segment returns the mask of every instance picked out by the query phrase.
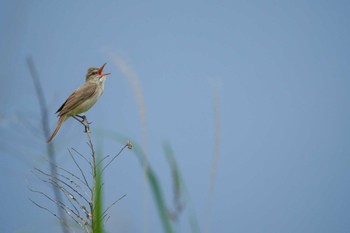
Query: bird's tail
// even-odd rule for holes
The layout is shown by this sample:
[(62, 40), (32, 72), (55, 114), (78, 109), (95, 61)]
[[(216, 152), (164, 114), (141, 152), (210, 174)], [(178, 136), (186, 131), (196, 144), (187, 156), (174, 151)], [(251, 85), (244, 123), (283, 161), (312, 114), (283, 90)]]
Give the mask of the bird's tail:
[(60, 115), (59, 121), (58, 119), (57, 125), (55, 129), (48, 140), (47, 143), (51, 142), (52, 140), (55, 136), (59, 130), (61, 126), (66, 119), (66, 115), (62, 115), (61, 117)]

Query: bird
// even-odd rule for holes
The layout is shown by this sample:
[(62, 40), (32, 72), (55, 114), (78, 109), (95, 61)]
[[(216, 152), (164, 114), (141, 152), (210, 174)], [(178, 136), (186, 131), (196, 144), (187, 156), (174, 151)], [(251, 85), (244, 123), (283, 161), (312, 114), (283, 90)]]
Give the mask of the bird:
[(85, 83), (75, 90), (66, 100), (56, 112), (56, 113), (59, 118), (56, 127), (47, 141), (47, 144), (51, 142), (63, 124), (69, 117), (73, 117), (77, 119), (76, 116), (83, 118), (78, 114), (84, 113), (90, 109), (97, 101), (103, 93), (104, 89), (104, 84), (106, 77), (111, 74), (109, 73), (102, 74), (103, 70), (107, 63), (105, 63), (99, 68), (93, 68), (95, 67), (88, 68), (86, 76)]

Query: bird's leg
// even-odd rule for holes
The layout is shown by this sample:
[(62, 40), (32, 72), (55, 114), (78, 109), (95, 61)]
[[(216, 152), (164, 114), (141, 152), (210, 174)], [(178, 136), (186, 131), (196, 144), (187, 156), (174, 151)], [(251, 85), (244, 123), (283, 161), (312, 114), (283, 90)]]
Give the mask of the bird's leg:
[(78, 114), (74, 116), (78, 117), (83, 120), (85, 116), (86, 115), (80, 115)]
[[(83, 122), (86, 118), (87, 119), (85, 115), (80, 115), (78, 114), (74, 116), (79, 117)], [(86, 123), (90, 124), (93, 122), (88, 122)]]
[(83, 121), (83, 117), (82, 116), (78, 116), (82, 118), (80, 120), (77, 116), (79, 115), (74, 115), (76, 116), (71, 116), (80, 123), (84, 125), (85, 126)]
[[(73, 116), (73, 118), (80, 122), (80, 123), (84, 125), (85, 129), (86, 134), (88, 132), (90, 132), (89, 124), (90, 124), (87, 120), (86, 116), (84, 115), (80, 116), (82, 115), (77, 115)], [(79, 119), (80, 118), (82, 119)]]

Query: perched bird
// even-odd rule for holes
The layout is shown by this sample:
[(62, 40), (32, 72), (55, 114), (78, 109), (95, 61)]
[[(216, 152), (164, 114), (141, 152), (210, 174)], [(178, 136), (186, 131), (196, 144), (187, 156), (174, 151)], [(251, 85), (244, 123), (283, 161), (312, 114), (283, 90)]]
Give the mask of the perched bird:
[(64, 121), (70, 117), (75, 117), (79, 114), (83, 113), (87, 111), (96, 103), (99, 98), (103, 93), (104, 89), (104, 84), (106, 77), (109, 73), (102, 74), (104, 68), (106, 64), (106, 62), (102, 67), (98, 68), (89, 68), (87, 71), (85, 83), (73, 92), (56, 112), (59, 118), (57, 125), (47, 142), (50, 143), (57, 133)]

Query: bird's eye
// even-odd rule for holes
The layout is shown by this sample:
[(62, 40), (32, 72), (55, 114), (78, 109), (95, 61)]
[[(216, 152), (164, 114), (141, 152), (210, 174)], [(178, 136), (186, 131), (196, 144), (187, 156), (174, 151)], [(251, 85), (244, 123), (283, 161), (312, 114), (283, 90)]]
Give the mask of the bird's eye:
[(95, 71), (91, 73), (93, 74), (91, 75), (95, 75), (99, 72)]

